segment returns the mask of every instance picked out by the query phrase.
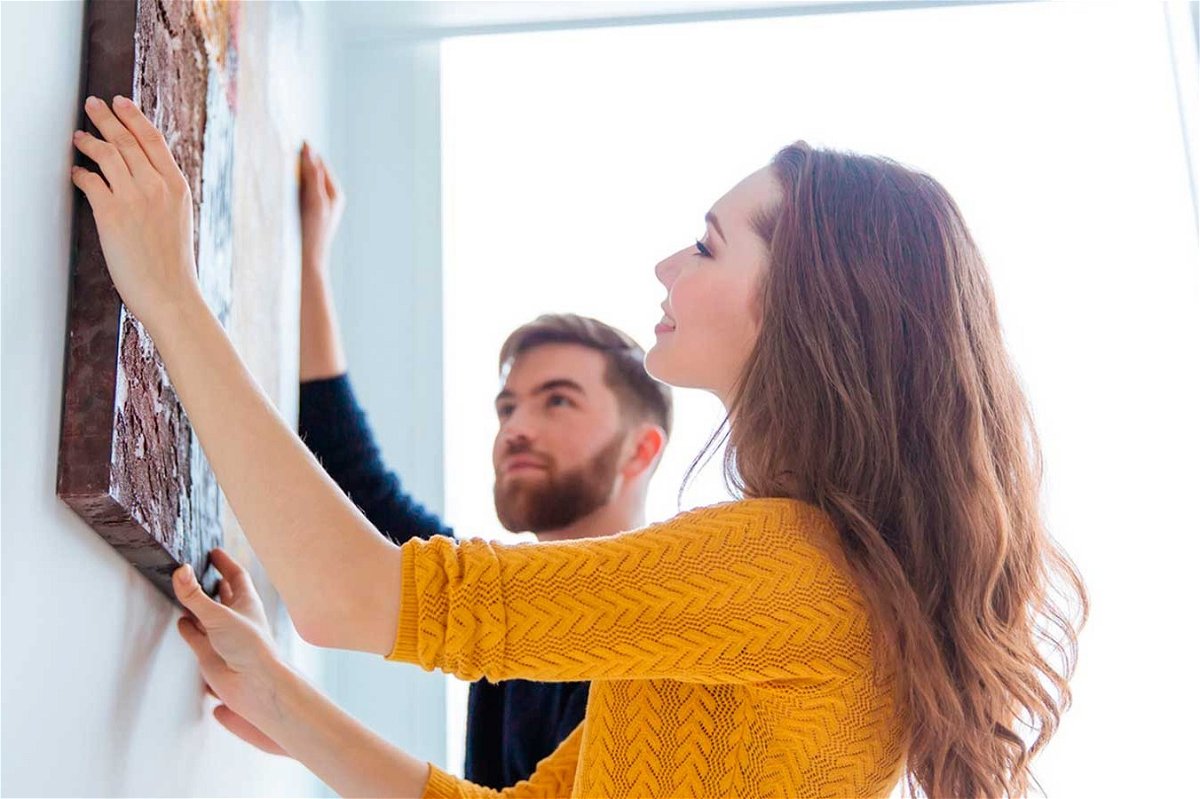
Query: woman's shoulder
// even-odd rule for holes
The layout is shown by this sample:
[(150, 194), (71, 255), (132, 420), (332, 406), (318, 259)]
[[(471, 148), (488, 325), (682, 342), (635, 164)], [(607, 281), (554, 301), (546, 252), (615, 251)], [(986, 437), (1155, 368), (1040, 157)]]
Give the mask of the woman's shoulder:
[(716, 553), (725, 558), (783, 569), (791, 573), (805, 573), (809, 582), (824, 584), (833, 594), (855, 594), (854, 580), (837, 527), (830, 515), (813, 504), (788, 498), (749, 498), (701, 507), (678, 514), (660, 527), (667, 537)]
[(729, 520), (748, 518), (755, 518), (778, 524), (805, 524), (832, 528), (832, 521), (826, 513), (815, 505), (799, 500), (781, 497), (755, 497), (738, 499), (695, 508), (678, 513), (672, 520), (682, 520), (691, 518), (702, 519), (707, 518)]
[(840, 542), (835, 524), (827, 513), (815, 505), (791, 498), (744, 498), (696, 508), (679, 513), (665, 523), (668, 527), (707, 530), (723, 533), (725, 537), (738, 534), (757, 537), (763, 540), (777, 539), (790, 544), (813, 544), (825, 549)]

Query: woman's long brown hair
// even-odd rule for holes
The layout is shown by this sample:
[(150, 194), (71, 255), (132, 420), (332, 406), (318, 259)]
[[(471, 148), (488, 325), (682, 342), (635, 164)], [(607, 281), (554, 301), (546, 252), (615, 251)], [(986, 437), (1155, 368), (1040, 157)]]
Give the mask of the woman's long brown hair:
[(895, 675), (910, 733), (905, 783), (909, 792), (933, 797), (1024, 796), (1030, 784), (1030, 759), (1046, 744), (1071, 700), (1068, 681), (1077, 660), (1077, 634), (1087, 615), (1087, 599), (1080, 573), (1044, 529), (1039, 508), (1041, 456), (1030, 409), (1006, 351), (987, 269), (954, 201), (936, 180), (886, 159), (812, 148), (801, 141), (780, 151), (771, 163), (783, 200), (756, 221), (771, 258), (762, 284), (762, 330), (730, 408), (726, 476), (747, 496), (796, 498), (818, 505), (833, 517), (878, 631), (879, 663)]

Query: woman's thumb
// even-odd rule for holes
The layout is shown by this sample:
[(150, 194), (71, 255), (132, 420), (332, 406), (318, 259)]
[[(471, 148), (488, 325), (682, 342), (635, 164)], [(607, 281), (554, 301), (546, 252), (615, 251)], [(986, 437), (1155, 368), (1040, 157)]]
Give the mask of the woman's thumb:
[(203, 626), (208, 629), (220, 626), (229, 610), (207, 596), (197, 580), (190, 564), (185, 564), (174, 571), (172, 578), (174, 591), (181, 604), (188, 610), (192, 612)]

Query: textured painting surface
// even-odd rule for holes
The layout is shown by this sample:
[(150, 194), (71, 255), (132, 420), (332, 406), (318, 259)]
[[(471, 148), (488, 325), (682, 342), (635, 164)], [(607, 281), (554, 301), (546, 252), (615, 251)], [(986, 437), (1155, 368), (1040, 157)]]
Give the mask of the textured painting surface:
[[(221, 497), (213, 476), (150, 339), (139, 322), (126, 312), (108, 277), (91, 210), (77, 194), (57, 494), (170, 598), (170, 573), (181, 563), (191, 563), (208, 591), (215, 586), (216, 574), (208, 565), (208, 552), (222, 540)], [(115, 93), (131, 97), (165, 135), (174, 156), (192, 186), (196, 258), (205, 298), (223, 323), (228, 319), (231, 302), (233, 167), (237, 89), (237, 6), (229, 3), (161, 0), (105, 0), (87, 4), (83, 93), (110, 100)], [(80, 125), (98, 134), (84, 115)]]
[[(232, 304), (226, 328), (244, 363), (284, 418), (294, 426), (298, 411), (300, 272), (299, 178), (298, 157), (316, 77), (304, 57), (303, 39), (304, 17), (297, 2), (254, 2), (240, 6), (238, 46), (238, 106), (234, 174)], [(277, 634), (284, 629), (284, 609), (231, 512), (226, 507), (224, 531), (226, 548), (250, 569), (280, 644), (293, 639)]]

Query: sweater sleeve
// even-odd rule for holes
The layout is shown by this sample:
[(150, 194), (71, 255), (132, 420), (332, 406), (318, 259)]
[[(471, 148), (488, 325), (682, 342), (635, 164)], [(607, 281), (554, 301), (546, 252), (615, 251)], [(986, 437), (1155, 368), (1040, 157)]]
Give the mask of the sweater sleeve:
[(386, 658), (443, 670), (465, 680), (519, 678), (544, 681), (662, 678), (707, 683), (744, 683), (796, 677), (823, 679), (845, 675), (869, 653), (870, 635), (864, 603), (838, 558), (832, 522), (818, 509), (785, 500), (748, 500), (685, 513), (669, 521), (619, 535), (579, 540), (506, 544), (473, 539), (456, 542), (444, 537), (409, 542), (401, 550), (401, 605), (394, 648)]
[(524, 799), (528, 797), (546, 797), (560, 799), (571, 795), (578, 762), (583, 726), (581, 722), (570, 735), (566, 737), (552, 753), (538, 763), (534, 773), (527, 779), (500, 791), (488, 788), (456, 777), (430, 763), (430, 775), (422, 799)]
[(385, 466), (365, 413), (357, 402), (347, 374), (332, 378), (302, 382), (300, 389), (299, 435), (334, 480), (379, 531), (398, 545), (414, 537), (427, 539), (435, 535), (454, 536), (453, 531), (404, 491), (398, 476)]

